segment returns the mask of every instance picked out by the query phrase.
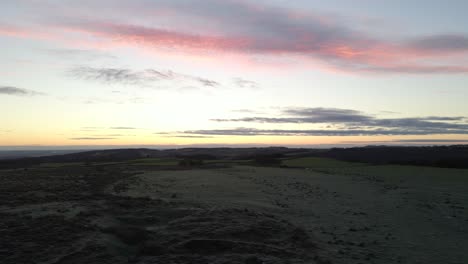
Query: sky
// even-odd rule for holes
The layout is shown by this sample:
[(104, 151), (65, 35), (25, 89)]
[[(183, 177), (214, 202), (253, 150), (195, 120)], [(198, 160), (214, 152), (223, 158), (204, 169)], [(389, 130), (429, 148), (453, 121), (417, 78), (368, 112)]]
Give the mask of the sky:
[(100, 0), (2, 0), (0, 6), (0, 148), (107, 146), (221, 146), (277, 145), (290, 146), (407, 145), (468, 144), (468, 24), (468, 2), (463, 0), (441, 1), (429, 0), (395, 1), (373, 0), (296, 0)]

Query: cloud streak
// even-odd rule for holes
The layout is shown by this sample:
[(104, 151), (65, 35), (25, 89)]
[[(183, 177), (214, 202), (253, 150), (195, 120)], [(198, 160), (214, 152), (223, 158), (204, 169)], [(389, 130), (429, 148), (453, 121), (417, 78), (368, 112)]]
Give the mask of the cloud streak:
[(468, 51), (468, 37), (460, 35), (451, 35), (447, 34), (445, 35), (438, 35), (420, 38), (415, 40), (411, 42), (408, 46), (420, 51), (424, 51), (434, 53), (451, 53), (464, 52)]
[(12, 86), (0, 86), (0, 95), (20, 96), (34, 96), (45, 95), (44, 93), (26, 89), (16, 87)]
[(86, 140), (90, 141), (95, 140), (112, 140), (117, 138), (111, 137), (76, 137), (74, 138), (68, 138), (71, 140), (82, 140), (86, 141)]
[(146, 86), (150, 86), (154, 85), (158, 82), (167, 81), (185, 83), (183, 82), (194, 83), (206, 87), (218, 87), (222, 85), (217, 81), (196, 76), (178, 73), (170, 70), (158, 70), (152, 69), (138, 70), (134, 70), (126, 68), (96, 68), (85, 66), (71, 68), (67, 73), (70, 77), (91, 81), (97, 81), (102, 83), (111, 85), (114, 84), (129, 85)]
[(213, 136), (194, 135), (169, 135), (164, 137), (177, 138), (190, 138), (194, 139), (209, 138), (213, 138)]
[(289, 108), (281, 111), (278, 117), (268, 117), (258, 116), (237, 118), (225, 119), (211, 119), (211, 121), (220, 122), (245, 122), (249, 123), (294, 124), (329, 124), (366, 127), (407, 128), (442, 129), (468, 129), (468, 123), (465, 122), (466, 117), (458, 116), (454, 117), (438, 116), (419, 117), (409, 118), (391, 118), (383, 119), (355, 110), (331, 108)]
[(117, 39), (123, 42), (129, 42), (152, 47), (168, 47), (172, 49), (244, 53), (279, 56), (303, 56), (326, 63), (333, 67), (353, 71), (387, 73), (468, 73), (468, 67), (461, 65), (435, 65), (419, 61), (420, 58), (436, 58), (441, 55), (466, 53), (468, 49), (467, 37), (462, 35), (439, 35), (419, 37), (414, 39), (389, 41), (380, 39), (337, 22), (325, 22), (320, 14), (308, 13), (302, 14), (298, 12), (239, 1), (228, 1), (222, 2), (210, 0), (201, 4), (197, 1), (186, 1), (181, 4), (171, 4), (166, 1), (159, 1), (154, 7), (161, 7), (173, 14), (182, 13), (190, 16), (201, 17), (221, 25), (225, 31), (219, 34), (198, 30), (196, 34), (176, 29), (168, 30), (128, 24), (104, 23), (96, 21), (78, 23), (73, 26), (99, 36)]
[(230, 136), (386, 136), (419, 135), (448, 134), (468, 134), (468, 130), (456, 130), (448, 132), (444, 129), (427, 131), (423, 129), (419, 130), (395, 129), (386, 129), (364, 130), (354, 130), (350, 129), (330, 130), (331, 129), (323, 130), (318, 129), (304, 130), (274, 129), (239, 128), (235, 128), (233, 129), (224, 129), (202, 130), (189, 130), (180, 132), (180, 133), (193, 135)]
[(401, 140), (392, 140), (392, 142), (407, 143), (468, 143), (468, 140), (460, 139), (456, 140), (458, 139), (403, 139)]
[(378, 145), (387, 144), (399, 144), (397, 145), (406, 144), (411, 144), (424, 145), (435, 144), (439, 145), (444, 144), (448, 145), (457, 144), (464, 144), (468, 143), (468, 139), (412, 139), (399, 139), (401, 140), (396, 139), (398, 140), (394, 140), (372, 141), (341, 141), (340, 144), (360, 144), (358, 145), (367, 144), (380, 144)]
[[(246, 1), (228, 1), (206, 0), (201, 2), (193, 0), (179, 1), (160, 0), (156, 1), (135, 0), (130, 2), (122, 1), (111, 1), (87, 2), (89, 7), (69, 3), (73, 8), (64, 5), (56, 4), (58, 10), (63, 9), (66, 19), (45, 11), (41, 14), (47, 22), (43, 22), (42, 27), (51, 29), (59, 32), (83, 34), (87, 37), (97, 38), (96, 42), (120, 45), (136, 46), (156, 51), (178, 51), (211, 56), (223, 53), (233, 53), (249, 56), (298, 57), (336, 69), (349, 72), (374, 73), (443, 74), (468, 74), (468, 66), (457, 62), (460, 56), (468, 56), (468, 37), (464, 34), (454, 34), (444, 33), (425, 36), (408, 37), (403, 39), (390, 36), (385, 39), (374, 34), (353, 28), (352, 23), (342, 23), (336, 18), (313, 12), (279, 8)], [(11, 36), (38, 38), (33, 28), (5, 27), (0, 29), (0, 34)], [(115, 19), (117, 12), (121, 15), (130, 12), (139, 16), (139, 22), (119, 20)], [(114, 12), (95, 13), (110, 4), (115, 7)], [(67, 10), (75, 10), (87, 14), (86, 18), (78, 16)], [(213, 86), (217, 84), (200, 80), (202, 85)], [(188, 27), (185, 22), (188, 17), (192, 23)], [(240, 81), (239, 85), (248, 85)]]
[(314, 124), (323, 123), (346, 123), (369, 122), (374, 118), (355, 110), (329, 108), (291, 108), (281, 111), (280, 116), (284, 117), (268, 117), (258, 116), (227, 119), (211, 119), (211, 121), (220, 122), (243, 122), (266, 123), (310, 123)]
[(257, 116), (227, 119), (210, 119), (215, 122), (239, 123), (292, 124), (308, 125), (326, 127), (326, 129), (293, 130), (287, 129), (261, 129), (245, 127), (230, 129), (198, 130), (181, 131), (182, 134), (205, 135), (248, 136), (256, 136), (260, 135), (269, 136), (361, 136), (365, 135), (369, 136), (386, 135), (427, 135), (468, 134), (468, 122), (465, 116), (439, 116), (417, 117), (395, 118), (379, 118), (356, 110), (331, 108), (287, 108), (281, 110), (279, 114), (274, 117)]
[(234, 78), (234, 82), (237, 87), (242, 88), (257, 89), (259, 88), (259, 84), (256, 82), (248, 80), (241, 78)]
[(135, 130), (139, 128), (131, 127), (110, 127), (110, 129), (117, 130)]

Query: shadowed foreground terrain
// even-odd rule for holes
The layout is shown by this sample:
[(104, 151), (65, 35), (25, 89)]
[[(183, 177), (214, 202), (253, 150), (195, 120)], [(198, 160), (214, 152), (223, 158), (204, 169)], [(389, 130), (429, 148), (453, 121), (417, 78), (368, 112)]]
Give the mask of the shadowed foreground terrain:
[(0, 263), (292, 263), (468, 263), (468, 236), (468, 170), (443, 168), (394, 165), (377, 165), (365, 162), (355, 163), (320, 157), (313, 151), (276, 149), (268, 149), (235, 151), (223, 150), (205, 152), (224, 155), (209, 155), (199, 150), (182, 150), (160, 155), (160, 151), (132, 150), (78, 154), (42, 158), (39, 162), (22, 163), (18, 160), (4, 162), (0, 174)]

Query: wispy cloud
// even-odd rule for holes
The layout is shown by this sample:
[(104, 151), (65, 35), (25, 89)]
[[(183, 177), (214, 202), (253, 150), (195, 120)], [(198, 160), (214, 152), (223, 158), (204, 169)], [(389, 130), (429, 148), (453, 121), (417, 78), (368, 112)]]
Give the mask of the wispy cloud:
[(412, 41), (407, 45), (417, 51), (422, 51), (436, 53), (449, 53), (468, 52), (468, 38), (467, 36), (451, 34), (446, 34), (444, 35), (438, 35), (423, 37)]
[(237, 118), (227, 119), (211, 119), (212, 121), (221, 122), (245, 122), (268, 123), (330, 123), (334, 122), (351, 123), (366, 121), (372, 120), (372, 117), (355, 110), (328, 108), (290, 108), (290, 109), (281, 110), (280, 117), (273, 117), (257, 116)]
[(171, 81), (181, 83), (187, 82), (190, 83), (195, 83), (204, 87), (217, 87), (221, 85), (219, 82), (210, 79), (179, 73), (169, 70), (158, 70), (152, 69), (138, 70), (134, 70), (126, 68), (96, 68), (85, 66), (78, 67), (74, 67), (68, 71), (68, 75), (75, 78), (93, 81), (98, 81), (107, 84), (118, 84), (129, 85), (148, 86), (152, 86), (162, 81)]
[(197, 78), (192, 78), (197, 81), (204, 86), (209, 87), (216, 87), (220, 86), (220, 83), (219, 82), (207, 79), (196, 77)]
[(105, 38), (114, 38), (118, 37), (119, 41), (151, 47), (168, 47), (185, 51), (198, 52), (209, 51), (243, 53), (274, 56), (303, 56), (307, 58), (324, 62), (330, 66), (348, 71), (361, 72), (390, 73), (468, 73), (468, 66), (455, 64), (441, 65), (426, 62), (420, 59), (436, 58), (442, 55), (464, 54), (468, 53), (467, 37), (463, 35), (433, 35), (404, 40), (384, 40), (367, 33), (359, 31), (338, 22), (325, 22), (321, 14), (305, 13), (237, 1), (222, 2), (211, 0), (201, 4), (197, 1), (186, 1), (182, 4), (158, 3), (154, 7), (161, 7), (172, 13), (181, 13), (206, 19), (218, 23), (223, 27), (223, 34), (217, 35), (200, 29), (193, 33), (176, 29), (168, 30), (155, 27), (149, 27), (137, 25), (95, 21), (77, 22), (68, 26)]
[(96, 140), (112, 140), (117, 138), (113, 137), (76, 137), (74, 138), (68, 138), (71, 140), (91, 140), (89, 141)]
[(425, 145), (432, 144), (464, 144), (468, 143), (468, 139), (439, 139), (436, 138), (432, 139), (397, 139), (393, 140), (373, 141), (341, 141), (340, 144), (377, 144), (381, 145), (382, 144), (421, 144)]
[(193, 135), (206, 135), (229, 136), (380, 136), (413, 135), (455, 134), (468, 134), (468, 130), (456, 130), (448, 131), (443, 129), (427, 131), (423, 129), (419, 130), (395, 129), (385, 129), (363, 130), (345, 129), (335, 130), (327, 129), (319, 130), (315, 129), (307, 130), (271, 129), (241, 128), (235, 128), (231, 129), (222, 129), (200, 130), (190, 130), (179, 132), (177, 133), (181, 133)]
[(110, 129), (117, 130), (135, 130), (139, 128), (134, 127), (125, 127), (121, 126), (119, 127), (110, 127)]
[(456, 140), (458, 139), (402, 139), (400, 140), (393, 140), (393, 142), (408, 143), (468, 143), (468, 140), (460, 139)]
[(125, 134), (104, 134), (100, 135), (96, 135), (96, 137), (120, 137), (129, 136), (133, 136), (135, 135)]
[(34, 96), (45, 95), (45, 93), (35, 91), (21, 88), (16, 87), (12, 86), (0, 86), (0, 95), (4, 95), (21, 96)]
[(235, 113), (250, 114), (263, 114), (263, 112), (250, 109), (236, 109), (234, 110), (231, 111)]
[(248, 80), (241, 78), (234, 78), (234, 82), (237, 87), (244, 88), (256, 89), (259, 88), (259, 84), (256, 82)]
[(213, 138), (213, 136), (209, 136), (197, 135), (168, 135), (164, 137), (177, 138), (193, 138), (195, 139), (199, 138), (197, 139), (206, 138)]
[(81, 67), (76, 67), (69, 70), (68, 74), (72, 77), (80, 79), (88, 80), (97, 81), (107, 84), (113, 84), (136, 85), (147, 85), (152, 82), (160, 80), (160, 77), (152, 72), (142, 71), (134, 71), (129, 69), (111, 68), (95, 68), (83, 66)]
[(216, 122), (236, 123), (240, 122), (247, 123), (285, 124), (319, 125), (327, 129), (290, 130), (288, 129), (261, 129), (244, 127), (231, 129), (197, 130), (182, 131), (182, 134), (205, 135), (234, 135), (245, 136), (268, 135), (282, 135), (286, 136), (299, 135), (328, 136), (386, 135), (425, 135), (448, 134), (468, 134), (468, 122), (465, 116), (438, 116), (416, 117), (394, 118), (381, 118), (355, 110), (348, 109), (326, 108), (296, 108), (282, 109), (275, 117), (261, 116), (254, 116), (238, 118), (218, 119), (210, 120)]
[(371, 127), (388, 127), (415, 128), (423, 128), (427, 129), (431, 128), (460, 129), (468, 129), (468, 123), (464, 122), (467, 117), (459, 116), (434, 116), (420, 117), (392, 118), (382, 119), (356, 110), (331, 108), (290, 108), (282, 110), (276, 117), (255, 116), (238, 118), (224, 119), (211, 119), (211, 121), (220, 122), (240, 122), (263, 123), (268, 123), (279, 124), (283, 123), (316, 124), (337, 124), (350, 126)]
[[(88, 46), (108, 44), (134, 46), (154, 51), (171, 51), (213, 56), (220, 53), (232, 53), (250, 56), (267, 56), (293, 58), (301, 58), (333, 68), (348, 72), (381, 73), (434, 74), (438, 73), (453, 74), (468, 74), (468, 65), (459, 62), (460, 55), (465, 58), (468, 54), (468, 36), (463, 33), (446, 33), (402, 38), (393, 36), (390, 31), (386, 39), (372, 33), (360, 30), (351, 23), (345, 23), (341, 20), (315, 12), (280, 8), (258, 3), (245, 1), (190, 0), (182, 1), (151, 1), (141, 0), (129, 1), (117, 0), (88, 2), (87, 6), (69, 2), (65, 4), (55, 3), (54, 14), (37, 3), (27, 3), (36, 7), (45, 21), (39, 26), (45, 34), (37, 34), (37, 26), (25, 27), (11, 26), (0, 28), (0, 35), (37, 38), (48, 38), (54, 41), (58, 40), (57, 33), (65, 40), (66, 33), (78, 33), (92, 38), (82, 38), (92, 43)], [(139, 15), (139, 22), (121, 19), (127, 11)], [(115, 7), (110, 11), (95, 12), (110, 4)], [(192, 23), (188, 26), (185, 22), (188, 17)], [(78, 16), (79, 13), (86, 13), (86, 18)], [(208, 81), (207, 85), (214, 84)]]

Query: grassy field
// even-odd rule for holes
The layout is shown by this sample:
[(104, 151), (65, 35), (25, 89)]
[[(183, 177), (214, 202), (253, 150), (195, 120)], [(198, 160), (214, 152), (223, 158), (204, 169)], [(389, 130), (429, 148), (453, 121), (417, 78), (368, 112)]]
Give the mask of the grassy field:
[[(89, 163), (81, 162), (46, 163), (38, 165), (43, 168), (54, 168), (74, 166), (84, 166), (92, 165), (96, 166), (119, 165), (149, 166), (178, 166), (182, 159), (172, 158), (144, 158), (140, 159), (117, 162), (93, 162)], [(250, 160), (204, 160), (203, 163), (206, 164), (224, 164), (228, 165), (243, 164), (247, 164)]]
[[(468, 263), (468, 252), (459, 249), (468, 244), (468, 170), (413, 166), (361, 164), (314, 157), (282, 159), (273, 159), (274, 163), (263, 166), (255, 160), (204, 160), (203, 165), (185, 166), (178, 164), (183, 159), (173, 158), (144, 158), (125, 161), (105, 162), (49, 163), (23, 168), (0, 170), (0, 230), (0, 252), (10, 252), (0, 261), (5, 264), (30, 263), (31, 259), (41, 259), (43, 263), (102, 263), (103, 256), (117, 264), (129, 263), (129, 258), (142, 261), (136, 263), (330, 263), (338, 264)], [(279, 161), (289, 168), (279, 168)]]
[(75, 166), (81, 166), (85, 164), (86, 163), (80, 162), (66, 162), (64, 163), (42, 163), (38, 166), (45, 168), (56, 168), (60, 167)]
[(178, 159), (171, 159), (151, 158), (146, 158), (144, 159), (139, 159), (128, 161), (128, 164), (133, 165), (138, 165), (153, 166), (151, 165), (158, 166), (177, 166), (180, 160)]
[(335, 160), (333, 159), (313, 157), (305, 157), (301, 158), (283, 160), (282, 164), (290, 167), (309, 168), (337, 168), (358, 167), (365, 166), (368, 164), (362, 163), (355, 163)]
[[(380, 264), (395, 263), (468, 263), (468, 253), (459, 249), (460, 245), (467, 245), (468, 199), (467, 193), (468, 170), (394, 165), (368, 165), (313, 158), (285, 160), (305, 167), (314, 166), (310, 170), (254, 166), (236, 166), (219, 169), (203, 169), (160, 171), (150, 171), (136, 176), (129, 181), (119, 182), (128, 187), (118, 195), (140, 198), (163, 199), (179, 203), (198, 204), (208, 208), (237, 208), (244, 212), (264, 212), (277, 215), (283, 219), (297, 224), (310, 232), (319, 248), (325, 248), (331, 263), (344, 264), (375, 263)], [(235, 228), (230, 219), (221, 223), (229, 223), (229, 230)], [(255, 244), (264, 243), (263, 239), (257, 239)], [(200, 228), (199, 224), (191, 224), (192, 228)], [(257, 230), (249, 229), (253, 237)], [(212, 216), (210, 212), (203, 221)], [(317, 263), (304, 261), (294, 263)]]
[(203, 162), (206, 164), (246, 164), (252, 161), (250, 160), (204, 160)]

